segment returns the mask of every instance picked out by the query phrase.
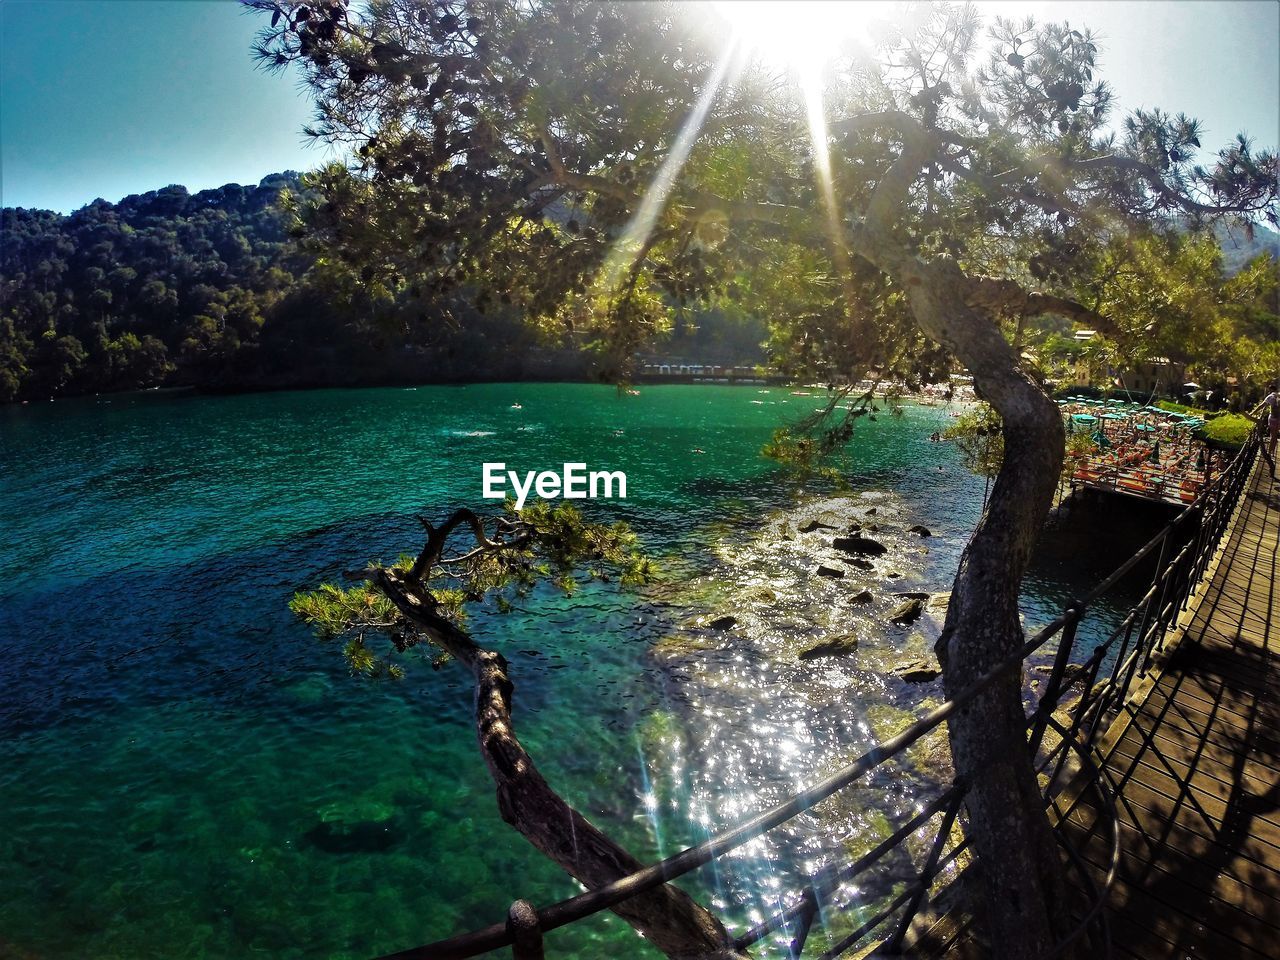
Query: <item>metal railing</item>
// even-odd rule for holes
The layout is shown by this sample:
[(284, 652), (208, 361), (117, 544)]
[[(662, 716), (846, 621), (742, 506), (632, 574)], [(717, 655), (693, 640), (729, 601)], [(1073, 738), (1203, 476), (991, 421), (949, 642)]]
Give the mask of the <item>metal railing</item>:
[[(382, 960), (459, 960), (509, 946), (514, 960), (543, 960), (542, 935), (607, 909), (627, 899), (692, 872), (799, 816), (897, 757), (1010, 672), (1021, 671), (1027, 658), (1058, 640), (1053, 665), (1042, 694), (1028, 718), (1028, 743), (1043, 781), (1046, 811), (1070, 782), (1074, 791), (1094, 790), (1109, 829), (1110, 865), (1101, 885), (1058, 830), (1057, 837), (1093, 898), (1073, 931), (1044, 960), (1061, 955), (1072, 941), (1087, 935), (1099, 956), (1110, 955), (1104, 903), (1120, 857), (1114, 785), (1098, 760), (1097, 740), (1124, 705), (1137, 680), (1146, 675), (1192, 598), (1230, 522), (1259, 447), (1260, 433), (1256, 429), (1229, 467), (1203, 489), (1195, 501), (1114, 572), (1026, 642), (1021, 649), (964, 690), (836, 772), (785, 801), (672, 856), (604, 886), (540, 909), (521, 899), (514, 902), (503, 922), (438, 942), (389, 955)], [(969, 785), (957, 778), (888, 836), (848, 864), (828, 863), (802, 884), (787, 905), (735, 938), (734, 945), (743, 950), (774, 934), (790, 935), (787, 956), (799, 959), (818, 913), (850, 906), (835, 900), (836, 893), (903, 848), (909, 836), (928, 841), (922, 863), (909, 883), (818, 956), (830, 960), (881, 935), (878, 955), (898, 954), (936, 879), (959, 861), (970, 848), (969, 840), (954, 837)], [(1154, 555), (1157, 571), (1148, 589), (1104, 641), (1077, 663), (1077, 629), (1097, 600)], [(1044, 742), (1051, 731), (1058, 738), (1052, 745)], [(882, 933), (892, 919), (892, 932)]]

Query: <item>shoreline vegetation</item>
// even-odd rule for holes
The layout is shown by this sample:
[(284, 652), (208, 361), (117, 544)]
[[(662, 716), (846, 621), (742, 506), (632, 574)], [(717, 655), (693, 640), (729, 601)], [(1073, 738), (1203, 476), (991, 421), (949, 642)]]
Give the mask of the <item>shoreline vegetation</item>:
[[(192, 194), (178, 184), (111, 202), (99, 199), (66, 216), (46, 209), (0, 209), (0, 404), (155, 390), (192, 390), (211, 395), (302, 389), (390, 387), (501, 382), (668, 382), (636, 371), (631, 376), (584, 336), (533, 330), (511, 306), (478, 307), (467, 289), (429, 301), (413, 295), (377, 296), (366, 283), (347, 275), (299, 235), (292, 209), (313, 199), (304, 176), (290, 171), (265, 177), (256, 185), (230, 184)], [(689, 308), (636, 366), (686, 363), (694, 369), (764, 367), (772, 351), (788, 367), (788, 346), (771, 342), (771, 324), (729, 303)], [(1078, 343), (1065, 350), (1061, 330), (1045, 328), (1036, 349), (1062, 375), (1085, 359)], [(1242, 251), (1221, 249), (1222, 257), (1239, 269)], [(806, 378), (778, 373), (770, 381), (804, 383)]]
[[(231, 184), (193, 194), (178, 184), (111, 202), (100, 199), (70, 214), (23, 208), (0, 209), (0, 403), (176, 387), (219, 393), (354, 386), (403, 386), (429, 383), (608, 380), (617, 376), (583, 338), (532, 330), (512, 306), (476, 307), (467, 290), (429, 300), (411, 296), (378, 297), (298, 238), (289, 206), (311, 196), (300, 174), (290, 171), (263, 178), (258, 185)], [(709, 308), (696, 310), (662, 345), (673, 354), (695, 356), (705, 363), (757, 365), (765, 360), (759, 345), (767, 333), (762, 323)]]

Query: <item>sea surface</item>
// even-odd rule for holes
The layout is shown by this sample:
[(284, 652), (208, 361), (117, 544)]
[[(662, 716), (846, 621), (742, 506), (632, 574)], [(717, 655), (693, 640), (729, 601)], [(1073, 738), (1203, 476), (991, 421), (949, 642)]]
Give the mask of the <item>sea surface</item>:
[[(861, 423), (840, 465), (847, 487), (798, 481), (759, 454), (772, 432), (822, 402), (778, 387), (646, 386), (635, 396), (588, 384), (500, 384), (199, 397), (134, 394), (0, 409), (0, 874), (0, 958), (366, 958), (498, 921), (517, 896), (544, 905), (580, 890), (500, 820), (472, 728), (470, 688), (462, 671), (410, 657), (405, 681), (377, 683), (351, 676), (336, 646), (316, 640), (286, 607), (293, 593), (422, 546), (418, 515), (439, 519), (457, 505), (494, 509), (481, 495), (481, 464), (498, 460), (519, 471), (557, 469), (567, 460), (627, 473), (627, 498), (584, 503), (591, 519), (630, 522), (663, 574), (639, 592), (591, 582), (571, 598), (543, 588), (515, 613), (477, 612), (473, 631), (511, 661), (517, 729), (550, 783), (645, 861), (670, 853), (810, 783), (938, 701), (938, 686), (903, 684), (891, 670), (906, 655), (928, 655), (928, 622), (908, 631), (884, 623), (897, 592), (946, 592), (965, 539), (980, 513), (984, 482), (964, 470), (952, 445), (930, 441), (955, 410), (910, 404)], [(934, 755), (716, 870), (691, 879), (689, 887), (739, 925), (762, 917), (796, 874), (880, 839), (946, 769)], [(1028, 627), (1047, 622), (1141, 536), (1129, 530), (1129, 542), (1058, 551), (1037, 565), (1024, 591)], [(813, 574), (828, 545), (824, 529), (800, 533), (802, 519), (875, 524), (890, 553), (873, 570), (830, 581)], [(607, 915), (549, 937), (549, 957), (655, 957), (620, 921)], [(859, 636), (857, 658), (800, 661), (798, 652), (835, 631)], [(706, 619), (729, 612), (739, 621), (727, 632), (706, 629)], [(876, 602), (855, 608), (848, 596), (866, 586)]]

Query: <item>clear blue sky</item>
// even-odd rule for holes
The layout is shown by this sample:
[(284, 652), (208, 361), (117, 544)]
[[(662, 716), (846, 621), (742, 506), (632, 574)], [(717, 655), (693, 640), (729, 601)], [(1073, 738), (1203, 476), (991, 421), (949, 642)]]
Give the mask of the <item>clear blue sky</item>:
[(232, 0), (0, 0), (0, 206), (35, 206), (70, 211), (100, 196), (111, 200), (178, 182), (196, 190), (233, 182), (256, 182), (268, 173), (313, 167), (327, 159), (323, 146), (305, 146), (301, 128), (311, 118), (312, 104), (299, 92), (296, 74), (270, 74), (256, 67), (249, 50), (263, 18), (247, 14)]
[(989, 21), (997, 14), (1011, 19), (1032, 15), (1039, 21), (1068, 21), (1073, 27), (1087, 26), (1099, 34), (1099, 76), (1115, 88), (1120, 114), (1139, 107), (1158, 107), (1170, 113), (1183, 112), (1202, 121), (1204, 148), (1215, 150), (1243, 130), (1253, 137), (1257, 146), (1280, 147), (1280, 3), (1275, 0), (988, 0), (975, 4)]
[[(261, 19), (243, 14), (234, 0), (0, 0), (0, 206), (42, 206), (67, 212), (100, 196), (112, 200), (175, 182), (198, 190), (231, 182), (255, 182), (270, 172), (313, 167), (328, 157), (323, 147), (305, 145), (300, 131), (312, 111), (294, 76), (268, 74), (254, 67), (248, 51)], [(1097, 28), (1103, 36), (1102, 73), (1116, 88), (1121, 107), (1152, 106), (1189, 113), (1204, 121), (1206, 147), (1223, 142), (1244, 128), (1264, 146), (1280, 145), (1280, 4), (1273, 0), (1030, 2), (980, 2), (983, 13), (1061, 20)]]

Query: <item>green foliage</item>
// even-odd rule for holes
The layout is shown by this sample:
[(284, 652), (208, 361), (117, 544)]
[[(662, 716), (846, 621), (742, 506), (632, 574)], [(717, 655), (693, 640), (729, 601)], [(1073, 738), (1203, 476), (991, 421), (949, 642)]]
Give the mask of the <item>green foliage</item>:
[(1243, 415), (1228, 413), (1216, 417), (1197, 429), (1196, 435), (1210, 445), (1219, 449), (1236, 450), (1243, 446), (1255, 425), (1254, 421)]
[(0, 218), (0, 400), (216, 380), (256, 361), (264, 319), (306, 265), (286, 242), (284, 220), (275, 203), (282, 188), (298, 182), (295, 174), (266, 177), (258, 186), (229, 185), (191, 195), (181, 185), (127, 197), (115, 204), (99, 200), (67, 216), (40, 210), (4, 209)]
[[(726, 30), (711, 7), (593, 2), (510, 4), (386, 0), (356, 7), (338, 0), (247, 0), (273, 19), (261, 34), (257, 54), (269, 67), (298, 67), (320, 107), (314, 137), (355, 147), (351, 163), (328, 166), (309, 182), (311, 201), (297, 205), (301, 231), (350, 282), (374, 298), (405, 303), (453, 298), (483, 312), (514, 309), (545, 335), (560, 334), (600, 350), (602, 374), (625, 377), (637, 350), (683, 326), (690, 309), (765, 323), (773, 363), (795, 377), (854, 382), (871, 371), (913, 385), (946, 377), (953, 363), (945, 347), (922, 338), (900, 272), (853, 255), (850, 239), (911, 130), (924, 132), (907, 197), (890, 211), (893, 236), (911, 256), (1057, 297), (1093, 294), (1087, 306), (1112, 309), (1132, 327), (1111, 348), (1117, 356), (1175, 346), (1203, 327), (1209, 303), (1230, 301), (1203, 293), (1216, 263), (1211, 247), (1149, 238), (1126, 244), (1124, 227), (1183, 212), (1276, 217), (1275, 155), (1237, 139), (1207, 169), (1192, 164), (1199, 128), (1186, 117), (1141, 110), (1115, 125), (1110, 88), (1094, 76), (1099, 46), (1087, 29), (995, 18), (984, 64), (978, 66), (980, 20), (972, 6), (925, 5), (903, 13), (877, 36), (874, 56), (839, 58), (818, 77), (830, 136), (819, 145), (806, 135), (804, 95), (766, 63), (749, 61), (720, 86), (695, 138), (678, 146), (679, 126), (713, 84)], [(811, 467), (848, 438), (853, 420), (832, 409), (833, 423), (800, 425), (775, 439), (768, 452), (783, 462)], [(1006, 311), (1008, 300), (975, 306), (1021, 346), (1026, 311)], [(1084, 359), (1061, 323), (1043, 346), (1062, 361)], [(1178, 256), (1172, 287), (1159, 268), (1171, 251)], [(668, 183), (661, 175), (679, 154), (679, 175)], [(1218, 207), (1191, 201), (1210, 194)], [(1158, 338), (1145, 329), (1159, 316)]]
[[(437, 556), (421, 576), (420, 585), (433, 604), (433, 612), (460, 627), (468, 618), (470, 609), (484, 607), (502, 615), (519, 609), (519, 602), (542, 583), (569, 596), (579, 589), (581, 579), (607, 581), (616, 579), (622, 586), (642, 585), (656, 574), (655, 564), (640, 552), (635, 534), (625, 523), (601, 524), (587, 521), (575, 507), (538, 500), (517, 512), (509, 501), (503, 527), (494, 547), (463, 547), (459, 554)], [(344, 655), (353, 673), (369, 677), (394, 679), (404, 675), (397, 656), (432, 639), (429, 633), (409, 621), (371, 579), (346, 589), (329, 584), (294, 595), (289, 609), (323, 640), (342, 639)], [(406, 579), (412, 579), (416, 558), (405, 554), (385, 568)], [(448, 661), (447, 654), (437, 649), (431, 661), (438, 668)], [(464, 525), (455, 532), (459, 540), (470, 527)]]
[[(231, 185), (190, 195), (178, 186), (109, 203), (100, 200), (66, 217), (46, 210), (0, 210), (0, 401), (161, 386), (236, 388), (523, 378), (535, 362), (540, 375), (579, 380), (592, 374), (583, 336), (562, 344), (550, 343), (511, 306), (495, 303), (482, 313), (463, 294), (426, 297), (363, 279), (361, 270), (323, 243), (300, 244), (292, 235), (315, 182), (325, 183), (323, 172), (298, 178), (294, 173), (266, 177), (258, 187)], [(757, 362), (762, 356), (763, 325), (741, 316), (699, 306), (687, 312), (672, 348), (723, 363)]]
[(1160, 409), (1168, 412), (1198, 416), (1207, 420), (1219, 416), (1222, 411), (1213, 411), (1172, 401), (1158, 400), (1154, 405)]
[(1276, 296), (1278, 276), (1276, 262), (1264, 254), (1231, 277), (1224, 270), (1222, 249), (1214, 235), (1144, 234), (1113, 238), (1091, 254), (1076, 291), (1082, 301), (1110, 319), (1109, 326), (1082, 351), (1096, 368), (1124, 368), (1154, 358), (1167, 358), (1188, 363), (1197, 381), (1222, 385), (1228, 375), (1247, 377), (1267, 373), (1258, 365), (1276, 354), (1271, 347), (1280, 328)]
[(325, 640), (344, 637), (343, 653), (353, 673), (374, 677), (398, 678), (403, 675), (402, 669), (385, 658), (374, 653), (366, 644), (366, 634), (397, 629), (401, 623), (401, 618), (393, 603), (366, 580), (360, 585), (345, 589), (326, 583), (314, 590), (296, 593), (289, 605), (291, 612), (312, 627), (317, 636)]
[(980, 404), (975, 408), (960, 415), (943, 433), (943, 438), (955, 442), (962, 455), (962, 461), (967, 469), (981, 476), (992, 478), (997, 474), (1003, 461), (1004, 447), (1003, 425), (997, 412), (987, 404)]

